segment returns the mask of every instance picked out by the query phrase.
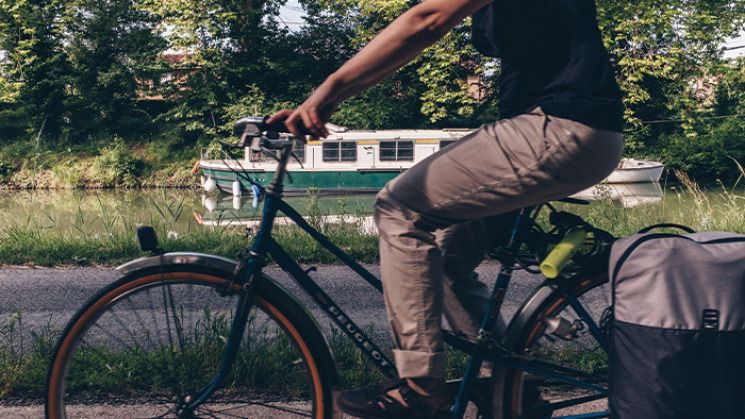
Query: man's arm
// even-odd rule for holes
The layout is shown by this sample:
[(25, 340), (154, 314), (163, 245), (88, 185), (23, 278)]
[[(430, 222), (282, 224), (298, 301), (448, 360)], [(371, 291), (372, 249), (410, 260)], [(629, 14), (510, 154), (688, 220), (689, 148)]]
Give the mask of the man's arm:
[(296, 137), (302, 138), (301, 126), (305, 126), (313, 137), (325, 137), (328, 133), (325, 128), (325, 124), (342, 101), (361, 92), (389, 76), (406, 64), (443, 36), (465, 18), (491, 2), (493, 0), (426, 0), (403, 13), (373, 39), (358, 53), (323, 82), (309, 98), (294, 111), (288, 110), (280, 111), (271, 118), (271, 122), (284, 119), (288, 127)]

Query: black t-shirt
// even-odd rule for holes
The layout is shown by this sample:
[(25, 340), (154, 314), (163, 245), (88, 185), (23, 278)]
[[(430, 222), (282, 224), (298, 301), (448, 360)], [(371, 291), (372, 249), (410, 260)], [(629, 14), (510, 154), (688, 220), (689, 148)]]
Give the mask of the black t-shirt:
[(498, 96), (501, 116), (505, 118), (524, 113), (540, 105), (548, 114), (581, 122), (597, 128), (621, 131), (623, 107), (620, 93), (597, 23), (595, 0), (496, 0), (473, 15), (473, 44), (482, 54), (501, 58), (501, 73)]

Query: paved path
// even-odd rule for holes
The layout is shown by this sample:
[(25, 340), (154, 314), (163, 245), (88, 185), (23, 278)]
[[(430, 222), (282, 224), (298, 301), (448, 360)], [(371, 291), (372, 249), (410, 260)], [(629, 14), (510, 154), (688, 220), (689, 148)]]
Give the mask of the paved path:
[[(20, 313), (23, 327), (20, 331), (27, 337), (32, 332), (61, 330), (77, 309), (100, 289), (120, 277), (117, 270), (109, 268), (1, 268), (0, 273), (0, 331), (7, 330), (12, 317)], [(312, 275), (349, 315), (363, 327), (372, 324), (377, 332), (377, 339), (388, 340), (388, 329), (382, 295), (347, 268), (336, 265), (320, 266)], [(510, 298), (506, 301), (505, 309), (509, 316), (538, 282), (539, 278), (517, 271), (511, 285)], [(264, 271), (298, 295), (316, 317), (320, 325), (329, 325), (323, 314), (283, 270), (270, 266)], [(494, 263), (488, 263), (479, 268), (480, 275), (488, 283), (496, 277), (498, 266)], [(367, 266), (373, 273), (378, 274), (378, 266)], [(7, 337), (0, 334), (0, 345), (4, 344)]]

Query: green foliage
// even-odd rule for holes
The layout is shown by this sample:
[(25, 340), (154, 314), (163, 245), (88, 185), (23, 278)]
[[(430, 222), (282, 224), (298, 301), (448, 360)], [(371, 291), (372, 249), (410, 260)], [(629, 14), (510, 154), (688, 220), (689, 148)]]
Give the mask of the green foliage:
[(741, 57), (733, 62), (718, 68), (716, 84), (713, 86), (714, 90), (711, 107), (713, 116), (728, 117), (735, 115), (740, 116), (745, 115), (745, 58)]
[(96, 160), (93, 167), (94, 179), (98, 181), (102, 187), (126, 186), (135, 186), (138, 182), (138, 177), (144, 169), (144, 162), (131, 154), (131, 150), (118, 138), (114, 140), (112, 146), (102, 149), (100, 155)]
[[(601, 0), (597, 3), (600, 27), (616, 68), (620, 85), (625, 95), (627, 129), (629, 133), (626, 148), (633, 152), (640, 152), (653, 145), (656, 138), (673, 130), (682, 129), (686, 135), (695, 135), (700, 102), (690, 87), (694, 79), (704, 77), (709, 67), (716, 64), (721, 53), (719, 48), (726, 38), (736, 33), (742, 28), (745, 15), (745, 4), (739, 1), (723, 0), (702, 2), (687, 0), (678, 0), (661, 3), (651, 0), (628, 2), (619, 2), (611, 0)], [(643, 121), (658, 121), (671, 119), (680, 120), (674, 124), (656, 124), (644, 127)]]
[(38, 398), (43, 396), (44, 385), (48, 361), (51, 356), (54, 343), (54, 332), (48, 327), (42, 330), (27, 331), (24, 326), (23, 315), (22, 311), (16, 311), (11, 315), (9, 320), (3, 319), (3, 323), (0, 329), (0, 397), (16, 396)]
[[(360, 351), (348, 337), (336, 328), (332, 327), (329, 343), (340, 374), (340, 385), (344, 388), (357, 388), (384, 381), (385, 377), (370, 360), (368, 356)], [(374, 330), (373, 324), (366, 328), (365, 333), (369, 336), (373, 336)]]
[(173, 65), (174, 69), (182, 68), (188, 76), (171, 80), (163, 84), (162, 90), (172, 105), (158, 120), (167, 124), (168, 138), (183, 138), (190, 143), (204, 139), (228, 136), (235, 118), (253, 114), (267, 114), (284, 107), (292, 107), (300, 101), (335, 68), (349, 57), (347, 26), (336, 22), (316, 7), (309, 9), (308, 24), (302, 31), (290, 32), (279, 20), (279, 7), (283, 2), (275, 0), (248, 2), (236, 0), (222, 0), (210, 3), (195, 1), (172, 2), (144, 1), (139, 6), (141, 10), (162, 16), (162, 23), (172, 29), (167, 39), (172, 50), (189, 51), (184, 57), (186, 61)]
[(400, 128), (425, 128), (430, 125), (425, 116), (420, 111), (422, 103), (418, 95), (422, 85), (411, 68), (400, 71), (389, 79), (342, 103), (332, 119), (337, 124), (358, 129), (389, 129), (393, 127)]
[(67, 188), (79, 188), (83, 186), (83, 174), (80, 169), (81, 163), (75, 159), (61, 161), (52, 167), (52, 171), (59, 182)]
[(146, 126), (150, 119), (135, 110), (139, 86), (137, 77), (146, 78), (160, 63), (158, 53), (166, 48), (165, 42), (153, 31), (158, 17), (137, 11), (135, 0), (76, 0), (74, 10), (70, 14), (67, 29), (70, 33), (69, 45), (66, 49), (71, 72), (68, 79), (72, 88), (68, 95), (67, 102), (70, 121), (70, 141), (92, 135), (125, 135), (129, 138), (137, 138), (141, 127)]
[(671, 168), (675, 168), (684, 172), (693, 173), (698, 182), (709, 183), (719, 180), (731, 185), (740, 175), (736, 162), (745, 161), (745, 118), (732, 118), (718, 121), (699, 130), (700, 134), (694, 137), (682, 136), (672, 137), (663, 141), (666, 145), (665, 159)]
[(0, 67), (0, 104), (13, 103), (17, 98), (21, 83), (9, 81), (6, 74)]
[[(480, 60), (470, 43), (470, 18), (432, 46), (399, 73), (415, 73), (415, 77), (398, 78), (405, 88), (416, 87), (416, 94), (408, 94), (403, 98), (408, 101), (421, 104), (419, 112), (432, 123), (472, 115), (476, 106), (476, 101), (467, 94), (468, 86), (465, 81), (468, 75), (483, 71)], [(358, 0), (330, 0), (321, 3), (331, 10), (351, 10), (355, 12), (352, 16), (355, 31), (354, 44), (362, 46), (413, 4), (407, 1), (387, 0), (362, 1)], [(371, 121), (364, 121), (367, 126), (374, 126), (390, 117), (386, 114), (379, 115)], [(375, 104), (381, 103), (377, 95), (373, 94), (363, 97), (368, 100), (372, 95)], [(354, 101), (347, 109), (358, 110), (359, 103)], [(346, 113), (342, 113), (342, 120), (354, 120)], [(382, 91), (392, 91), (390, 85)], [(359, 114), (362, 119), (366, 118), (365, 114)], [(410, 123), (404, 127), (415, 127)]]
[(55, 138), (61, 133), (64, 121), (65, 105), (66, 78), (69, 73), (64, 45), (65, 32), (64, 28), (65, 14), (69, 0), (38, 0), (0, 1), (0, 50), (7, 51), (7, 60), (0, 64), (3, 82), (4, 100), (12, 99), (18, 103), (23, 113), (28, 132), (35, 133), (45, 126), (44, 136), (50, 138)]
[(28, 127), (26, 120), (25, 122), (26, 115), (20, 107), (14, 104), (6, 106), (0, 105), (0, 132), (3, 136), (6, 143), (10, 138), (18, 138), (25, 134)]
[(456, 28), (417, 58), (415, 64), (418, 64), (417, 72), (426, 89), (421, 96), (423, 104), (421, 110), (423, 114), (428, 115), (431, 123), (450, 118), (468, 116), (472, 115), (477, 101), (468, 94), (469, 86), (466, 82), (468, 76), (481, 73), (483, 69), (476, 60), (476, 51), (469, 43), (470, 19), (462, 25)]

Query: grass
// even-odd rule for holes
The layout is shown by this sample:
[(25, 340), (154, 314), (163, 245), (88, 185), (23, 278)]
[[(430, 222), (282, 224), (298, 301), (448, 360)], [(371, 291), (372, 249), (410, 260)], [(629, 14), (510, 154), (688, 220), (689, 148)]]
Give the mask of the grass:
[(49, 328), (39, 331), (31, 331), (27, 333), (24, 329), (23, 315), (20, 311), (13, 313), (7, 323), (0, 328), (0, 400), (10, 396), (16, 399), (37, 398), (42, 394), (44, 387), (48, 360), (51, 356), (54, 342), (56, 335)]
[[(166, 384), (175, 381), (183, 383), (207, 383), (219, 367), (229, 331), (229, 323), (226, 317), (205, 313), (203, 319), (197, 323), (192, 331), (184, 331), (185, 344), (177, 350), (145, 340), (118, 350), (99, 344), (82, 343), (73, 361), (71, 379), (67, 384), (67, 395), (73, 399), (90, 400), (121, 398), (137, 398), (163, 394), (168, 390)], [(289, 399), (307, 397), (308, 391), (302, 369), (298, 368), (298, 353), (285, 334), (276, 330), (264, 329), (246, 337), (221, 395), (228, 398), (233, 394), (264, 394), (268, 397), (279, 395)], [(31, 402), (43, 399), (46, 372), (53, 346), (59, 332), (48, 329), (41, 333), (24, 334), (21, 312), (16, 312), (2, 329), (3, 338), (0, 349), (0, 400), (22, 400)], [(356, 388), (381, 382), (386, 378), (363, 353), (344, 335), (336, 329), (332, 329), (329, 343), (340, 372), (341, 386), (345, 388)], [(447, 352), (448, 378), (456, 378), (462, 375), (468, 359), (464, 354), (448, 348)], [(373, 326), (368, 326), (367, 332), (373, 334)]]
[[(13, 220), (5, 227), (0, 227), (0, 265), (62, 266), (114, 266), (144, 255), (137, 247), (135, 235), (136, 225), (127, 219), (138, 219), (155, 228), (162, 248), (168, 251), (184, 251), (208, 253), (233, 258), (252, 243), (254, 233), (237, 224), (231, 225), (189, 227), (185, 230), (174, 227), (185, 217), (192, 217), (183, 198), (173, 198), (164, 192), (160, 198), (151, 197), (147, 208), (138, 212), (134, 218), (129, 214), (136, 210), (129, 204), (121, 205), (99, 197), (83, 200), (82, 194), (75, 208), (67, 207), (66, 211), (75, 215), (71, 219), (58, 220), (53, 213), (34, 214), (35, 218), (30, 215), (25, 221)], [(329, 222), (326, 214), (319, 207), (317, 194), (309, 196), (307, 212), (311, 223), (342, 249), (361, 262), (372, 263), (377, 261), (377, 236), (361, 230), (361, 209), (357, 208), (354, 215), (342, 213), (334, 223)], [(332, 263), (338, 260), (298, 227), (275, 228), (275, 239), (301, 263)], [(346, 200), (340, 199), (337, 207), (346, 211)]]

